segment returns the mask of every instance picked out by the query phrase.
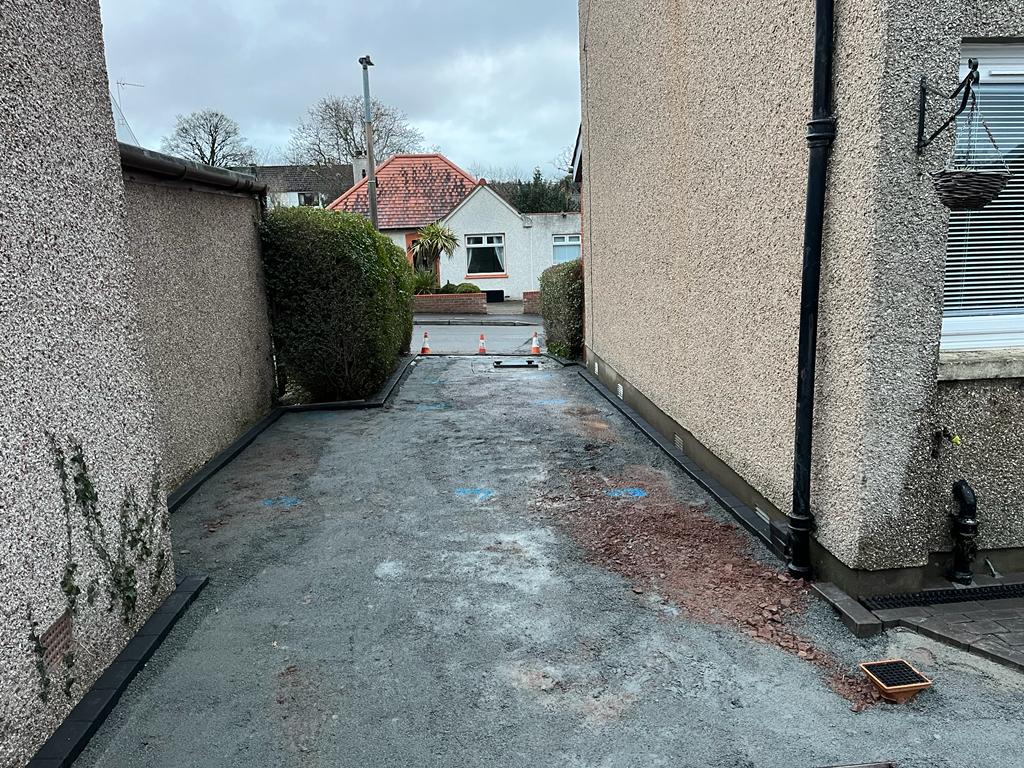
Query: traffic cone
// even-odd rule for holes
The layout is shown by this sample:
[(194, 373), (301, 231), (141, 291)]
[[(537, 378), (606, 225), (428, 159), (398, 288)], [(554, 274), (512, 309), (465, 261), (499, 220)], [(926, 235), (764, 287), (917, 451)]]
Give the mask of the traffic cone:
[(483, 333), (481, 333), (479, 339), (478, 350), (478, 354), (486, 354), (485, 338)]
[(530, 354), (535, 355), (541, 354), (538, 337), (536, 330), (533, 334)]
[(423, 355), (427, 355), (431, 354), (428, 332), (424, 330), (422, 346), (420, 354)]

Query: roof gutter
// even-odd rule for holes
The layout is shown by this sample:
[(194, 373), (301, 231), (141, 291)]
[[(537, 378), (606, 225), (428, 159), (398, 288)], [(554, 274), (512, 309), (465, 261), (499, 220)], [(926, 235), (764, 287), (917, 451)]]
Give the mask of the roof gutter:
[(809, 148), (808, 180), (806, 201), (800, 309), (792, 506), (788, 524), (787, 567), (791, 575), (807, 579), (811, 578), (810, 538), (815, 526), (810, 499), (815, 372), (821, 265), (828, 161), (830, 148), (835, 135), (835, 121), (832, 111), (832, 78), (834, 47), (834, 0), (815, 0), (815, 40), (813, 70), (812, 117), (808, 125), (807, 140)]
[(178, 158), (148, 150), (119, 141), (119, 147), (122, 169), (143, 172), (163, 179), (194, 182), (218, 189), (241, 193), (265, 196), (268, 190), (267, 184), (261, 182), (254, 176)]

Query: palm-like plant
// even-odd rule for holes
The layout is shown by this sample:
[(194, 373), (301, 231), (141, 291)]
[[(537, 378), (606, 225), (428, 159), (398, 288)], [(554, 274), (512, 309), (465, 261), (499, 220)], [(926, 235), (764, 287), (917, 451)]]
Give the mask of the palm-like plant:
[(451, 258), (460, 241), (449, 227), (435, 222), (421, 228), (412, 248), (415, 270), (433, 270), (442, 253)]

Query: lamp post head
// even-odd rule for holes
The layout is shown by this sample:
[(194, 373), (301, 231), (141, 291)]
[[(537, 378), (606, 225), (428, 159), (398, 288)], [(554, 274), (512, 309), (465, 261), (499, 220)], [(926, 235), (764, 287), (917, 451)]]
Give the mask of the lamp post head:
[(366, 55), (358, 59), (358, 63), (361, 64), (364, 69), (366, 69), (370, 66), (373, 66), (373, 63), (371, 59), (369, 54)]

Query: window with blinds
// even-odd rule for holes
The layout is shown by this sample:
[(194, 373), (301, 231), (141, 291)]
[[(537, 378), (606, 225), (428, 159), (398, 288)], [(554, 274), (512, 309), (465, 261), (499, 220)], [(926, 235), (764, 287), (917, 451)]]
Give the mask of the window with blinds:
[[(998, 198), (980, 211), (950, 212), (944, 277), (942, 349), (975, 349), (1024, 345), (1024, 45), (965, 45), (962, 73), (966, 74), (967, 58), (979, 58), (982, 84), (978, 87), (979, 109), (1014, 177)], [(955, 150), (959, 157), (970, 157), (972, 165), (1003, 167), (982, 126), (970, 126), (962, 116), (958, 123)]]

